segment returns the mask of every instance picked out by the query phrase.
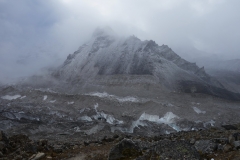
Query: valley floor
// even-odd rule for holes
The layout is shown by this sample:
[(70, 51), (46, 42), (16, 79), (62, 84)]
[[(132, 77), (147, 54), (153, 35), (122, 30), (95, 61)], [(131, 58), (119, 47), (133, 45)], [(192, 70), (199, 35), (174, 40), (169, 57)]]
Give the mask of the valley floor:
[(146, 91), (147, 96), (139, 94), (115, 94), (110, 91), (102, 92), (88, 92), (81, 94), (64, 94), (48, 89), (38, 89), (10, 86), (1, 89), (0, 96), (0, 130), (2, 130), (0, 138), (0, 159), (35, 159), (68, 159), (74, 157), (78, 159), (167, 159), (235, 159), (239, 159), (240, 133), (240, 103), (226, 100), (202, 94), (189, 94), (173, 92), (154, 92)]

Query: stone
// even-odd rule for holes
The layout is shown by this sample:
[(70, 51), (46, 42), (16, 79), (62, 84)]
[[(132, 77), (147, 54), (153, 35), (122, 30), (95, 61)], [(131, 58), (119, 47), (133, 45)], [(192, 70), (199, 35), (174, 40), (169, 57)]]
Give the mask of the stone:
[(129, 139), (124, 139), (111, 149), (110, 153), (109, 154), (109, 160), (131, 159), (141, 160), (150, 159), (187, 159), (196, 160), (200, 159), (200, 155), (199, 154), (193, 145), (192, 145), (187, 141), (176, 141), (174, 142), (170, 140), (161, 140), (156, 142), (154, 141), (151, 142), (149, 141), (146, 142), (137, 140), (138, 141), (133, 141)]
[(8, 138), (6, 136), (3, 131), (0, 131), (0, 141), (8, 142)]
[(46, 159), (48, 160), (52, 160), (52, 157), (51, 156), (47, 156)]
[(122, 159), (126, 159), (130, 157), (133, 159), (139, 157), (141, 155), (141, 151), (139, 147), (131, 140), (127, 139), (123, 139), (122, 141), (117, 144), (117, 145), (112, 148), (109, 154), (109, 156), (108, 160), (115, 160)]
[(37, 153), (33, 159), (31, 160), (39, 160), (45, 157), (45, 153)]
[(74, 145), (73, 148), (74, 149), (80, 148), (79, 147), (78, 145)]
[(0, 141), (0, 151), (2, 151), (5, 147), (5, 143), (2, 141)]
[(222, 144), (218, 144), (217, 149), (219, 151), (223, 151), (224, 150), (224, 146)]
[(84, 141), (84, 145), (87, 146), (90, 144), (88, 141)]
[(116, 134), (112, 137), (115, 139), (119, 138), (119, 135)]
[(3, 137), (3, 133), (4, 132), (0, 131), (0, 141), (2, 141)]
[(232, 146), (228, 144), (226, 144), (225, 146), (224, 144), (223, 150), (224, 148), (224, 152), (228, 152), (232, 150)]
[(56, 145), (56, 143), (53, 147), (53, 151), (57, 153), (59, 153), (63, 152), (63, 150), (62, 145)]
[(39, 145), (42, 146), (46, 146), (48, 143), (48, 141), (44, 139), (40, 139), (42, 140), (39, 140)]
[(190, 141), (190, 144), (193, 144), (191, 145), (195, 144), (196, 141), (193, 137)]
[(234, 133), (233, 136), (235, 139), (235, 141), (239, 141), (240, 139), (240, 133)]
[(22, 156), (20, 155), (16, 155), (18, 156), (14, 157), (15, 160), (22, 160)]
[(196, 141), (194, 147), (195, 145), (196, 150), (204, 154), (207, 153), (211, 153), (217, 149), (217, 147), (216, 143), (215, 143), (210, 140), (198, 140), (200, 141)]
[(236, 149), (240, 149), (240, 141), (234, 141), (234, 143), (233, 144)]
[(228, 143), (232, 145), (233, 145), (233, 144), (235, 140), (235, 139), (232, 134), (230, 135), (229, 135), (228, 139)]
[(0, 157), (3, 157), (3, 154), (0, 150)]
[(236, 127), (232, 125), (222, 125), (223, 128), (227, 130), (237, 130), (237, 127)]
[(226, 138), (214, 138), (214, 142), (217, 143), (225, 144), (228, 143), (228, 139)]

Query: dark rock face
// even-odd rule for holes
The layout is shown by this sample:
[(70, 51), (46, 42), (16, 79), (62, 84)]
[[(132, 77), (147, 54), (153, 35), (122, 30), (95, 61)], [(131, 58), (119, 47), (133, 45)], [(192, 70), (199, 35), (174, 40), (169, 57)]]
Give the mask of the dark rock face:
[(231, 100), (235, 100), (239, 101), (240, 99), (240, 94), (229, 91), (223, 88), (218, 87), (205, 83), (201, 83), (193, 81), (179, 81), (179, 86), (181, 91), (187, 93), (202, 93), (215, 96), (217, 97), (226, 99)]

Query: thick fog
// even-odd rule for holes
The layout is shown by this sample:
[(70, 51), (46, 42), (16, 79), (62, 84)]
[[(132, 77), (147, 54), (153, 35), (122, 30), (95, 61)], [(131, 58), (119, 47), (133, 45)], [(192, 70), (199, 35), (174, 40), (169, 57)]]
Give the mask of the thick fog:
[(207, 57), (224, 60), (240, 58), (240, 30), (240, 12), (239, 8), (240, 4), (240, 0), (139, 0), (39, 0), (0, 0), (0, 81), (7, 82), (12, 79), (36, 73), (40, 68), (60, 65), (68, 55), (78, 49), (79, 46), (90, 39), (93, 31), (99, 26), (109, 26), (120, 36), (134, 35), (138, 37), (142, 40), (153, 40), (160, 45), (166, 44), (174, 50), (178, 54), (189, 60), (196, 58)]

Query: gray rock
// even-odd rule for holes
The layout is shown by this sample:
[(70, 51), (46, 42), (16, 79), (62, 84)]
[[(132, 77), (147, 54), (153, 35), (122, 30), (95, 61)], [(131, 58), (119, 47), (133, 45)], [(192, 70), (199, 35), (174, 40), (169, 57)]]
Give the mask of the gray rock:
[(1, 134), (3, 134), (1, 130), (0, 133), (0, 141), (2, 141), (3, 135)]
[(235, 139), (235, 141), (239, 141), (240, 139), (240, 133), (234, 133), (233, 136)]
[(240, 149), (240, 141), (234, 141), (233, 144), (236, 149)]
[(224, 150), (224, 146), (222, 144), (218, 144), (217, 149), (219, 151), (223, 151)]
[(223, 150), (224, 148), (224, 152), (228, 152), (232, 150), (232, 146), (228, 144), (226, 144), (225, 146), (224, 144)]
[(174, 142), (170, 140), (163, 140), (156, 142), (133, 141), (128, 139), (124, 139), (112, 149), (109, 155), (109, 160), (128, 159), (144, 160), (147, 159), (181, 159), (192, 160), (196, 160), (200, 159), (199, 153), (197, 151), (189, 142), (185, 141), (176, 141)]
[(45, 153), (37, 153), (36, 156), (31, 160), (39, 160), (45, 157)]
[(141, 155), (142, 155), (140, 148), (131, 140), (127, 139), (123, 139), (122, 141), (112, 148), (109, 154), (108, 160), (112, 160), (125, 159), (131, 157), (132, 157), (132, 159), (139, 157)]
[(59, 153), (63, 152), (63, 148), (62, 145), (56, 145), (56, 143), (53, 147), (53, 151), (57, 153)]
[(232, 134), (228, 137), (228, 143), (232, 145), (233, 145), (234, 141), (235, 141), (235, 139)]
[(193, 137), (190, 141), (190, 144), (195, 144), (196, 141)]
[(5, 146), (5, 143), (1, 141), (0, 142), (0, 151), (2, 151)]
[(216, 143), (215, 143), (210, 140), (200, 140), (195, 142), (195, 146), (196, 150), (202, 153), (211, 153), (217, 149), (217, 147)]
[(227, 130), (237, 130), (237, 127), (236, 127), (232, 125), (223, 125), (221, 126)]

